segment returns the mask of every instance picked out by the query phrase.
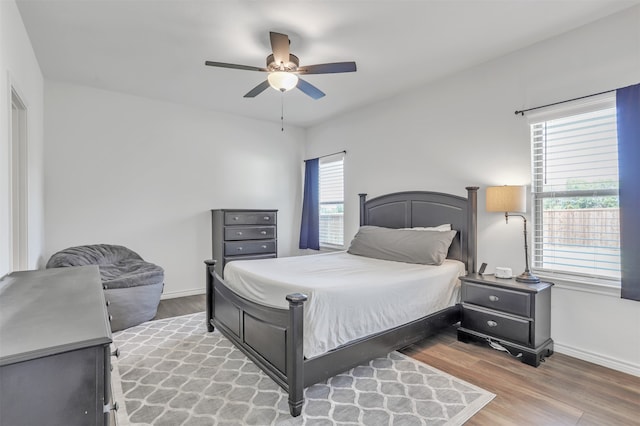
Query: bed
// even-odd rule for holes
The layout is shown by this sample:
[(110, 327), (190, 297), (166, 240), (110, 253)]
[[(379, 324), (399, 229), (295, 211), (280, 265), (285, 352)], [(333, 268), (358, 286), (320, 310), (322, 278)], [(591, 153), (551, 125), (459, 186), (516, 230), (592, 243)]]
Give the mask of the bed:
[[(303, 389), (373, 359), (416, 342), (460, 320), (459, 304), (451, 302), (452, 294), (442, 308), (425, 316), (413, 319), (408, 322), (394, 323), (387, 328), (355, 338), (347, 335), (347, 341), (336, 341), (324, 346), (312, 347), (306, 337), (312, 332), (305, 320), (305, 303), (310, 298), (319, 298), (315, 293), (304, 294), (312, 288), (301, 284), (299, 291), (287, 292), (295, 287), (283, 287), (285, 301), (272, 300), (268, 297), (241, 291), (236, 278), (229, 278), (225, 269), (225, 280), (214, 271), (215, 260), (206, 260), (207, 322), (208, 332), (216, 328), (289, 394), (288, 401), (292, 417), (299, 416), (304, 402)], [(449, 248), (445, 265), (474, 273), (476, 266), (476, 231), (477, 187), (467, 187), (467, 197), (435, 192), (419, 191), (393, 193), (367, 200), (366, 194), (360, 194), (360, 225), (395, 229), (404, 228), (433, 227), (447, 223), (457, 232)], [(333, 302), (341, 298), (356, 303), (366, 303), (368, 291), (348, 291), (343, 294), (332, 293)], [(345, 253), (313, 255), (317, 264), (332, 261)], [(249, 269), (259, 276), (262, 261), (248, 261), (241, 269)], [(395, 288), (397, 278), (383, 275), (377, 281), (392, 280)], [(360, 279), (356, 272), (349, 272), (355, 281)], [(261, 287), (253, 284), (254, 292)], [(269, 273), (266, 269), (263, 273), (268, 279)], [(286, 258), (272, 260), (287, 262)], [(402, 295), (402, 291), (394, 294)]]

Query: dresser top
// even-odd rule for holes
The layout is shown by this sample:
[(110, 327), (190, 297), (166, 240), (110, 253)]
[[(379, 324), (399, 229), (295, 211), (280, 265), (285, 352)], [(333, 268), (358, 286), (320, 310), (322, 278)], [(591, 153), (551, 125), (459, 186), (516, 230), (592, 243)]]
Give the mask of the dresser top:
[(111, 332), (107, 318), (104, 294), (97, 266), (83, 266), (30, 271), (13, 272), (0, 280), (0, 366), (16, 363), (72, 350), (111, 343)]

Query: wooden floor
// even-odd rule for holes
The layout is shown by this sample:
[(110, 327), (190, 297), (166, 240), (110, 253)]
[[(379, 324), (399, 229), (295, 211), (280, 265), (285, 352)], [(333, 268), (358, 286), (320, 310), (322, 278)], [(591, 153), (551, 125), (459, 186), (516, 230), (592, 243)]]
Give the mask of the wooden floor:
[(195, 295), (197, 296), (192, 296), (161, 300), (156, 315), (154, 319), (161, 319), (205, 311), (206, 307), (206, 300), (205, 295)]
[[(468, 421), (467, 425), (574, 425), (621, 426), (640, 425), (640, 378), (603, 367), (561, 354), (555, 353), (537, 368), (526, 365), (504, 353), (479, 344), (465, 344), (457, 341), (455, 327), (403, 350), (408, 355), (427, 364), (496, 394), (496, 398)], [(205, 295), (162, 300), (158, 310), (157, 319), (205, 311)]]

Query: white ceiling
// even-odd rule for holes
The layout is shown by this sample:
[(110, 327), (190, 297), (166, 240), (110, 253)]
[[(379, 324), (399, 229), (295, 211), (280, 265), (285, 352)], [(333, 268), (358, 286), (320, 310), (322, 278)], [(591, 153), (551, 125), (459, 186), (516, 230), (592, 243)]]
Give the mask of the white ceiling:
[(291, 1), (203, 0), (16, 0), (45, 78), (110, 90), (271, 121), (280, 121), (281, 94), (270, 88), (254, 99), (243, 98), (244, 94), (266, 78), (266, 73), (206, 67), (203, 61), (208, 60), (263, 67), (270, 51), (269, 30), (289, 34), (292, 50), (300, 59), (300, 65), (354, 60), (359, 71), (346, 74), (310, 75), (304, 78), (327, 94), (323, 99), (312, 100), (297, 89), (284, 94), (285, 121), (289, 124), (311, 126), (336, 115), (411, 89), (443, 76), (492, 59), (580, 26), (639, 3), (639, 0), (492, 0), (414, 0)]

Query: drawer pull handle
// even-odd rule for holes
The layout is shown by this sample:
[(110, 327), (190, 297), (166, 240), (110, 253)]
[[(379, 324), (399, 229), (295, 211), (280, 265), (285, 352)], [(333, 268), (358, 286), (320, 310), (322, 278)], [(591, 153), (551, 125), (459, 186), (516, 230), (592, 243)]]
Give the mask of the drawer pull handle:
[(116, 356), (114, 357), (119, 358), (120, 354), (120, 350), (121, 349), (117, 348), (112, 352), (111, 351), (111, 356)]
[(238, 221), (240, 219), (238, 218), (240, 217), (237, 216), (233, 217), (234, 222), (235, 221)]
[(243, 235), (243, 232), (239, 231), (237, 233), (238, 237), (239, 236)]
[(269, 216), (264, 216), (264, 218), (263, 219), (267, 221), (271, 219), (270, 218)]
[(108, 317), (109, 322), (112, 322), (113, 318), (112, 314), (111, 316), (110, 314)]
[(243, 249), (243, 247), (237, 247), (237, 251), (242, 251)]
[(490, 295), (489, 298), (490, 301), (495, 302), (499, 301), (499, 297), (498, 297), (494, 295)]
[(261, 231), (260, 233), (261, 235), (265, 235), (268, 233), (265, 231)]
[(263, 249), (267, 249), (267, 245), (262, 245), (261, 248)]
[(488, 320), (490, 321), (487, 321), (487, 325), (490, 327), (495, 327), (499, 324), (498, 323), (492, 320)]
[(110, 306), (110, 302), (111, 303), (108, 299), (106, 302), (106, 305), (107, 307)]

